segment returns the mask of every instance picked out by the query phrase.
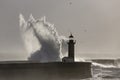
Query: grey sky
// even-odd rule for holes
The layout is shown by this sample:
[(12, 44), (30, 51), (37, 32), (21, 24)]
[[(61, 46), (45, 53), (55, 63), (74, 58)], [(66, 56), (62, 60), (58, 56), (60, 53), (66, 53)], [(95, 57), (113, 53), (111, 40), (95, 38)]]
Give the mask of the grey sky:
[(120, 0), (0, 0), (0, 49), (1, 53), (0, 54), (0, 58), (1, 60), (12, 59), (25, 59), (28, 55), (25, 50), (20, 34), (19, 27), (19, 14), (21, 13), (26, 17), (24, 18), (28, 19), (28, 16), (32, 13), (35, 18), (41, 18), (42, 16), (46, 16), (48, 21), (55, 24), (56, 27), (59, 33), (59, 34), (63, 35), (68, 36), (71, 31), (75, 36), (77, 41), (76, 50), (76, 54), (80, 56), (81, 57), (88, 57), (95, 58), (99, 57), (112, 58), (118, 58), (120, 55), (120, 35), (119, 37), (120, 31)]

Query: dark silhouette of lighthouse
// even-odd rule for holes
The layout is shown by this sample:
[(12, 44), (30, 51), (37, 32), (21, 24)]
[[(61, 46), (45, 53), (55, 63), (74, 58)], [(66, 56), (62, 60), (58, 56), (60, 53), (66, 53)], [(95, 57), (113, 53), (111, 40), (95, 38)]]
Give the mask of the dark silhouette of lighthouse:
[(74, 58), (74, 53), (75, 49), (74, 51), (74, 46), (76, 42), (74, 39), (74, 36), (72, 34), (69, 36), (68, 47), (68, 57), (65, 57), (61, 60), (64, 62), (74, 62), (75, 61)]
[(73, 35), (72, 34), (69, 36), (68, 49), (68, 57), (73, 60), (71, 61), (74, 61), (74, 45), (75, 43)]

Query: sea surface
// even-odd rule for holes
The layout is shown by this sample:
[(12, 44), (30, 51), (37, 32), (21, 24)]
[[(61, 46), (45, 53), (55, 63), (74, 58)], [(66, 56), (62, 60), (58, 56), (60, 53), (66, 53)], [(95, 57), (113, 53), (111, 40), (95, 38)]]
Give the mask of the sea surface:
[[(92, 78), (86, 79), (82, 79), (85, 80), (120, 80), (120, 67), (110, 63), (105, 64), (107, 63), (103, 64), (105, 63), (101, 64), (98, 64), (98, 62), (96, 66), (95, 64), (97, 63), (93, 64), (92, 69)], [(120, 63), (117, 63), (117, 65), (120, 65)]]
[(90, 80), (120, 80), (120, 68), (102, 68), (94, 67), (93, 70), (93, 78)]

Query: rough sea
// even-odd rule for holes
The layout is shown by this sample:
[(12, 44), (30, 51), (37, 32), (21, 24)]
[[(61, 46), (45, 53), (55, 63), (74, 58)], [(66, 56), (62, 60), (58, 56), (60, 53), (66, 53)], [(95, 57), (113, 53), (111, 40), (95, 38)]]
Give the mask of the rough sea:
[(93, 70), (93, 76), (92, 80), (120, 80), (120, 68), (98, 68), (94, 67)]
[[(92, 70), (92, 78), (86, 79), (82, 79), (85, 80), (120, 80), (120, 72), (119, 61), (118, 60), (114, 60), (114, 64), (113, 61), (109, 60), (104, 60), (104, 62), (102, 63), (94, 63), (93, 61)], [(109, 63), (106, 63), (107, 62)]]

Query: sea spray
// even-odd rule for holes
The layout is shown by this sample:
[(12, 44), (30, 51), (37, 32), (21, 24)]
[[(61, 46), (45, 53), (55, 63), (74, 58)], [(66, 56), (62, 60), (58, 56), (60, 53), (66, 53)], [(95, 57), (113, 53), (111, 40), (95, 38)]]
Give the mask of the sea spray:
[(26, 22), (22, 14), (21, 13), (19, 17), (20, 29), (25, 45), (26, 48), (28, 53), (30, 53), (30, 54), (35, 52), (36, 51), (41, 48), (41, 44), (40, 46), (38, 39), (34, 36), (34, 33), (32, 27), (30, 27), (28, 23), (29, 23), (30, 19), (27, 21)]
[(67, 38), (63, 36), (59, 36), (59, 35), (56, 29), (53, 24), (51, 24), (47, 22), (45, 17), (41, 18), (42, 19), (35, 20), (33, 16), (31, 14), (30, 17), (26, 22), (22, 14), (21, 13), (19, 17), (20, 19), (20, 28), (23, 38), (24, 41), (28, 52), (29, 53), (31, 54), (29, 58), (27, 59), (35, 61), (46, 62), (61, 61), (62, 58), (64, 53), (67, 53), (67, 40), (68, 40)]

